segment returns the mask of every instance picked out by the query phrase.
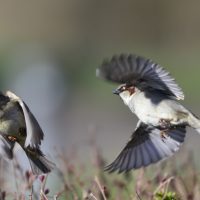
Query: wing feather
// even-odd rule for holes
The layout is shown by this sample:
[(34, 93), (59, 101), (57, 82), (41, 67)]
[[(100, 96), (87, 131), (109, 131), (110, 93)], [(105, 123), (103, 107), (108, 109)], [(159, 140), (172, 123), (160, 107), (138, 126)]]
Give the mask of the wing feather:
[(157, 128), (151, 127), (140, 122), (133, 134), (130, 141), (127, 144), (116, 159), (109, 165), (104, 169), (110, 172), (118, 171), (119, 173), (133, 169), (136, 169), (147, 166), (158, 161), (173, 155), (180, 147), (184, 140), (186, 132), (186, 126), (180, 126), (174, 127), (169, 130), (167, 134), (164, 139), (161, 135), (161, 131)]
[(30, 144), (30, 147), (37, 147), (41, 144), (41, 140), (43, 140), (44, 134), (39, 124), (34, 116), (28, 107), (22, 99), (10, 91), (7, 91), (6, 94), (8, 97), (18, 102), (22, 109), (24, 116), (26, 125), (27, 137), (25, 142), (25, 146), (29, 146)]
[(97, 69), (97, 76), (110, 81), (122, 84), (126, 83), (129, 84), (133, 84), (139, 88), (144, 90), (150, 87), (157, 90), (160, 90), (170, 96), (172, 96), (180, 100), (184, 100), (184, 95), (182, 90), (175, 81), (175, 79), (171, 77), (169, 73), (156, 63), (149, 59), (143, 58), (143, 57), (130, 54), (128, 55), (122, 54), (113, 56), (111, 60), (104, 61), (102, 65)]

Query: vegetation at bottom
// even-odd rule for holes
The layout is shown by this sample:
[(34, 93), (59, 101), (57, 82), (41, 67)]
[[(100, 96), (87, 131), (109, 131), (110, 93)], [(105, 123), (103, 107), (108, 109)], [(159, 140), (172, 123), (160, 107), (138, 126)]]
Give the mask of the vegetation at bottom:
[[(95, 146), (91, 150), (93, 155), (89, 164), (84, 163), (84, 159), (82, 162), (75, 153), (67, 156), (66, 153), (58, 153), (57, 160), (57, 168), (52, 172), (56, 177), (56, 181), (48, 175), (35, 176), (29, 171), (24, 172), (15, 158), (14, 163), (14, 167), (13, 174), (14, 184), (8, 183), (4, 172), (0, 174), (0, 200), (14, 199), (15, 200), (33, 199), (48, 200), (77, 200), (81, 199), (90, 200), (200, 200), (200, 179), (199, 172), (194, 162), (193, 156), (189, 153), (181, 162), (175, 155), (172, 159), (163, 161), (159, 163), (146, 168), (141, 169), (120, 174), (114, 173), (110, 174), (104, 171), (105, 161), (101, 152)], [(5, 187), (10, 184), (13, 187)], [(5, 169), (1, 167), (1, 172)]]

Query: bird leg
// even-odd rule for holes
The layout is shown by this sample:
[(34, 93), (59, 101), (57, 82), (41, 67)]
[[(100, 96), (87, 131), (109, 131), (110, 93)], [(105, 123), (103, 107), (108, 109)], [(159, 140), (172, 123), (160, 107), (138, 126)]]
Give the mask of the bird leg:
[(168, 131), (172, 128), (172, 126), (170, 122), (171, 120), (164, 119), (160, 119), (159, 122), (160, 128), (163, 130), (160, 131), (160, 135), (163, 142), (165, 142), (165, 138), (166, 139), (168, 135)]
[(162, 117), (159, 121), (159, 124), (161, 128), (165, 130), (166, 129), (167, 129), (171, 128), (171, 124), (170, 121), (172, 120), (162, 119)]
[(164, 130), (161, 130), (160, 133), (161, 138), (164, 143), (166, 138), (167, 140), (168, 133), (168, 129)]

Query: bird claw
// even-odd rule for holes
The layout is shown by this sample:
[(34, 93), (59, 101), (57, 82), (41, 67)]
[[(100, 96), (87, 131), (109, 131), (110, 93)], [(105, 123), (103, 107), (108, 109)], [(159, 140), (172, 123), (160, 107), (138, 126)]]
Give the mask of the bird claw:
[(16, 142), (17, 138), (13, 136), (8, 136), (8, 139), (13, 142)]
[(161, 139), (165, 144), (165, 140), (166, 140), (168, 135), (167, 130), (164, 130), (160, 132)]
[(171, 126), (170, 120), (162, 119), (160, 119), (159, 122), (161, 128), (165, 129), (169, 129)]

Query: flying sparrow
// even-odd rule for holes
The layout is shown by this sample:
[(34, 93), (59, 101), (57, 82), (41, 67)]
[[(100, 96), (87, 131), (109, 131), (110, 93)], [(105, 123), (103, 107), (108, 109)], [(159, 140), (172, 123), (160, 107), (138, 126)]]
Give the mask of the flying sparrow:
[(123, 55), (113, 56), (111, 60), (106, 60), (96, 71), (98, 77), (121, 84), (113, 93), (119, 95), (123, 101), (129, 108), (139, 119), (136, 128), (127, 144), (115, 160), (105, 168), (110, 172), (116, 171), (121, 172), (144, 167), (170, 156), (176, 152), (184, 141), (187, 126), (192, 127), (200, 133), (200, 120), (190, 111), (183, 106), (179, 100), (184, 100), (184, 95), (181, 89), (167, 71), (166, 71), (158, 64), (149, 59), (134, 55)]
[(43, 140), (44, 134), (37, 121), (31, 112), (28, 107), (23, 101), (23, 100), (10, 91), (7, 91), (6, 94), (0, 93), (0, 157), (12, 159), (13, 157), (13, 149), (16, 143), (20, 145), (25, 152), (30, 162), (33, 174), (38, 175), (43, 173), (47, 173), (51, 171), (55, 165), (50, 161), (46, 159), (40, 148), (41, 142)]

